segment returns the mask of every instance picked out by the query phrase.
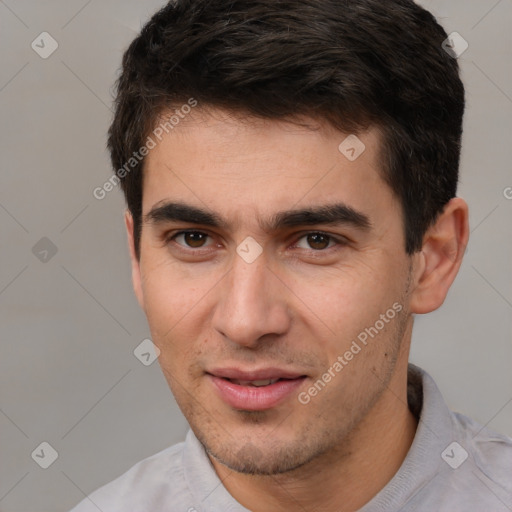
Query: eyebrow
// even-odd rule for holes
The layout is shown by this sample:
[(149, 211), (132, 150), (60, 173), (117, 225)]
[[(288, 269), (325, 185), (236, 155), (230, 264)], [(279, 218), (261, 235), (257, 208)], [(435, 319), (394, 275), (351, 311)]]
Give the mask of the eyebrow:
[[(321, 206), (287, 210), (275, 213), (269, 220), (260, 221), (260, 228), (266, 232), (274, 232), (285, 227), (295, 227), (305, 225), (347, 225), (367, 232), (372, 226), (369, 216), (342, 203), (336, 203)], [(218, 215), (205, 209), (180, 202), (159, 202), (144, 217), (144, 223), (158, 224), (169, 222), (181, 222), (208, 226), (213, 228), (226, 229), (230, 227), (229, 223)]]

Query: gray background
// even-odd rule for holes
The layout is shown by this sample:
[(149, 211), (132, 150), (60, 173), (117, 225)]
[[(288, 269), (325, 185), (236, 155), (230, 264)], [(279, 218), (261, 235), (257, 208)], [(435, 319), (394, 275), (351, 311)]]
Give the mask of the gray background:
[[(111, 118), (111, 90), (124, 48), (161, 1), (0, 0), (0, 163), (0, 342), (0, 510), (4, 512), (66, 511), (94, 489), (121, 474), (139, 460), (183, 439), (187, 427), (156, 364), (144, 367), (132, 352), (150, 332), (131, 290), (129, 261), (122, 219), (124, 205), (118, 189), (99, 202), (91, 193), (111, 175), (104, 137)], [(512, 110), (511, 38), (512, 0), (432, 0), (423, 2), (450, 32), (457, 31), (469, 42), (469, 49), (459, 58), (468, 94), (460, 193), (470, 204), (471, 239), (461, 271), (443, 307), (433, 314), (416, 317), (411, 360), (427, 369), (434, 376), (450, 406), (499, 431), (512, 435), (512, 233), (511, 226), (512, 198), (511, 148)], [(60, 46), (48, 59), (42, 59), (30, 46), (42, 31), (48, 31)], [(58, 451), (58, 459), (45, 471), (30, 456), (43, 440)], [(43, 237), (50, 239), (58, 253), (43, 255), (50, 247)]]

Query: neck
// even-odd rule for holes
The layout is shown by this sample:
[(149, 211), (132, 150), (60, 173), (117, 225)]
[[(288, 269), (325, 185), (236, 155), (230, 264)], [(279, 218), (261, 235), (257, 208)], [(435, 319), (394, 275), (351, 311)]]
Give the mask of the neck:
[(407, 362), (408, 350), (399, 358), (396, 371), (389, 385), (368, 414), (351, 433), (348, 439), (343, 439), (339, 446), (304, 466), (286, 474), (267, 476), (244, 475), (234, 472), (214, 459), (211, 459), (216, 471), (228, 491), (242, 505), (254, 512), (281, 512), (298, 509), (313, 510), (320, 512), (352, 512), (358, 510), (375, 496), (394, 476), (405, 458), (415, 436), (417, 421), (407, 406)]

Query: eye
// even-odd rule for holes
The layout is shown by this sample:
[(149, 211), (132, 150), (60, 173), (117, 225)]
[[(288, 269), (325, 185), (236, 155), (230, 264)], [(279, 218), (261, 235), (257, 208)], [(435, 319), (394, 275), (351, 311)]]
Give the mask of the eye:
[[(302, 249), (317, 251), (323, 251), (337, 245), (346, 245), (343, 241), (332, 236), (321, 232), (311, 232), (302, 236), (297, 243), (296, 246)], [(305, 244), (300, 244), (300, 240), (305, 240)]]
[[(205, 243), (209, 236), (205, 233), (198, 231), (181, 231), (169, 237), (167, 241), (175, 241), (179, 245), (186, 248), (192, 249), (196, 249), (205, 247)], [(182, 242), (178, 241), (181, 240)]]
[[(324, 252), (337, 246), (347, 245), (347, 241), (342, 237), (338, 238), (322, 232), (307, 232), (297, 240), (295, 247), (312, 252)], [(199, 231), (190, 230), (186, 231), (180, 231), (167, 237), (166, 243), (174, 242), (181, 248), (190, 250), (207, 248), (211, 246), (206, 243), (211, 237), (206, 233)]]

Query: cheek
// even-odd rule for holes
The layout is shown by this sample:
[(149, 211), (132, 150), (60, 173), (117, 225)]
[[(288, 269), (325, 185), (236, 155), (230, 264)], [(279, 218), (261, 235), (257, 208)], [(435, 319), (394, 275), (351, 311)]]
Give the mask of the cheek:
[(142, 274), (142, 286), (144, 297), (145, 310), (153, 341), (161, 351), (160, 362), (166, 366), (176, 366), (177, 360), (182, 360), (194, 345), (199, 335), (203, 322), (199, 320), (198, 315), (201, 315), (201, 299), (206, 292), (201, 288), (192, 286), (189, 278), (185, 279), (168, 266), (161, 265), (157, 268), (148, 266)]
[(159, 328), (166, 326), (168, 330), (195, 307), (204, 293), (201, 288), (201, 282), (196, 280), (185, 272), (178, 266), (159, 254), (149, 254), (141, 264), (141, 279), (146, 313), (151, 324), (156, 324)]
[(378, 338), (386, 337), (393, 322), (389, 321), (382, 328), (380, 317), (401, 299), (399, 281), (393, 277), (393, 269), (386, 272), (377, 271), (377, 265), (373, 268), (365, 266), (352, 266), (326, 272), (317, 272), (314, 279), (303, 277), (295, 283), (293, 290), (307, 308), (301, 307), (311, 328), (317, 332), (316, 345), (321, 347), (332, 361), (349, 348), (353, 340), (357, 339), (359, 335), (364, 339), (364, 333), (378, 322), (379, 333)]
[(348, 265), (338, 269), (325, 269), (312, 275), (303, 275), (298, 278), (292, 288), (296, 296), (301, 299), (308, 308), (319, 320), (323, 320), (328, 328), (332, 331), (337, 332), (344, 330), (352, 324), (358, 324), (360, 320), (372, 315), (372, 311), (378, 309), (389, 293), (389, 289), (386, 284), (378, 281), (378, 275), (368, 269), (363, 269)]

